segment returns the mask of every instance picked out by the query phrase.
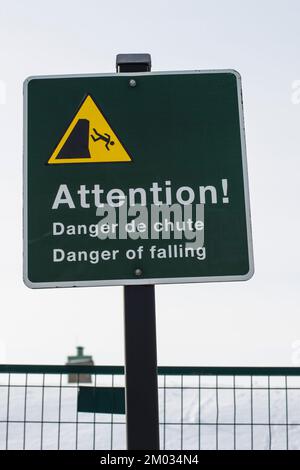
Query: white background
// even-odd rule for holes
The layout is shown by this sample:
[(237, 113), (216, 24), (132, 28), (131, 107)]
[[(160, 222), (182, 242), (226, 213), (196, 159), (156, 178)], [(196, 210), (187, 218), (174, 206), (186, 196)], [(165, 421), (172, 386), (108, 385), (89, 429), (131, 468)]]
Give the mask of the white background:
[(98, 364), (123, 364), (123, 305), (122, 288), (90, 288), (43, 290), (30, 290), (22, 283), (22, 82), (29, 75), (114, 72), (116, 53), (148, 52), (152, 55), (153, 71), (234, 68), (242, 74), (256, 275), (246, 283), (232, 283), (161, 286), (156, 288), (157, 300), (158, 358), (160, 365), (297, 365), (299, 358), (300, 339), (299, 296), (299, 245), (300, 235), (299, 212), (299, 147), (300, 93), (295, 92), (296, 80), (300, 80), (300, 40), (299, 29), (300, 5), (298, 1), (239, 0), (135, 1), (64, 0), (13, 2), (0, 0), (0, 207), (1, 221), (0, 246), (0, 362), (21, 363), (62, 363), (78, 343), (85, 345)]

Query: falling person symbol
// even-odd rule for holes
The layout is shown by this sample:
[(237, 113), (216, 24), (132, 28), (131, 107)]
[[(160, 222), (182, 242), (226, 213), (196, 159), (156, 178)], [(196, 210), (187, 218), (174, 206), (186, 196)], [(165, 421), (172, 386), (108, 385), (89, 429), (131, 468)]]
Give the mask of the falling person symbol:
[(111, 140), (111, 136), (108, 133), (100, 134), (94, 127), (93, 130), (96, 135), (96, 138), (95, 136), (91, 134), (91, 136), (94, 142), (96, 142), (100, 140), (102, 140), (105, 142), (105, 146), (107, 150), (110, 150), (109, 145), (114, 145), (114, 141)]
[(105, 118), (99, 106), (95, 103), (90, 95), (87, 95), (60, 139), (56, 147), (52, 153), (47, 163), (50, 164), (63, 164), (68, 163), (72, 164), (83, 163), (126, 162), (132, 161), (131, 157), (125, 149), (120, 139)]

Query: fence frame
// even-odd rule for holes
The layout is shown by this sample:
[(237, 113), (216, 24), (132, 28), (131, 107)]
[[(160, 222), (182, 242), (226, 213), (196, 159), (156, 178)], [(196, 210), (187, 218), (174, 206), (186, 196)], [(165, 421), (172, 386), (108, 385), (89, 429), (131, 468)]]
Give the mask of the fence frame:
[[(264, 366), (250, 367), (240, 367), (228, 366), (230, 367), (214, 366), (162, 366), (158, 368), (158, 375), (190, 375), (237, 376), (300, 376), (300, 367), (268, 367)], [(123, 375), (124, 373), (124, 366), (114, 366), (106, 365), (102, 366), (74, 365), (56, 365), (0, 364), (0, 373), (45, 374), (67, 374), (71, 373), (80, 374)]]
[[(289, 449), (289, 430), (296, 425), (300, 430), (300, 423), (289, 422), (288, 395), (289, 390), (300, 390), (300, 385), (287, 387), (287, 378), (292, 377), (300, 377), (300, 367), (239, 367), (191, 366), (187, 367), (175, 366), (158, 367), (158, 377), (162, 378), (164, 382), (159, 382), (158, 390), (163, 390), (163, 401), (164, 415), (160, 424), (162, 430), (163, 448), (166, 449), (166, 427), (175, 424), (181, 427), (180, 441), (180, 448), (183, 449), (183, 428), (187, 423), (183, 421), (183, 393), (185, 389), (192, 388), (199, 389), (199, 423), (191, 423), (199, 426), (199, 449), (201, 449), (200, 439), (201, 427), (211, 425), (216, 427), (216, 449), (219, 448), (219, 426), (226, 424), (234, 426), (234, 449), (236, 449), (237, 439), (236, 427), (242, 424), (251, 426), (251, 449), (253, 449), (253, 428), (258, 425), (269, 426), (269, 441), (268, 448), (272, 450), (272, 426), (278, 426), (271, 419), (270, 394), (271, 390), (285, 390), (286, 422), (277, 424), (286, 428), (286, 449)], [(95, 377), (95, 388), (97, 384), (97, 376), (112, 376), (112, 387), (114, 387), (114, 376), (125, 376), (125, 370), (123, 366), (112, 366), (106, 365), (102, 366), (76, 365), (0, 364), (0, 374), (8, 375), (8, 384), (2, 387), (14, 387), (10, 381), (11, 374), (25, 375), (25, 382), (24, 387), (31, 386), (27, 384), (28, 375), (43, 375), (43, 388), (46, 375), (60, 375), (60, 389), (62, 386), (62, 377), (71, 374), (77, 375), (88, 374)], [(234, 416), (233, 422), (223, 423), (219, 421), (219, 412), (218, 391), (224, 388), (233, 391), (235, 400), (235, 390), (239, 389), (236, 385), (236, 377), (243, 377), (251, 379), (251, 385), (246, 387), (242, 386), (241, 389), (251, 390), (251, 419), (249, 423), (242, 423), (236, 422), (236, 416)], [(200, 394), (203, 389), (216, 389), (216, 403), (217, 409), (216, 421), (212, 423), (201, 422), (200, 415), (200, 409), (201, 405)], [(166, 390), (170, 388), (179, 389), (181, 394), (181, 423), (171, 423), (166, 420)], [(266, 390), (268, 394), (268, 422), (264, 424), (253, 421), (253, 398), (252, 391), (261, 389)], [(184, 385), (184, 377), (199, 376), (199, 386), (191, 387)], [(216, 377), (216, 386), (210, 386), (200, 385), (201, 377)], [(180, 377), (180, 384), (173, 387), (166, 386), (166, 378), (174, 376)], [(227, 376), (233, 378), (233, 386), (220, 387), (219, 378)], [(285, 386), (281, 387), (271, 386), (270, 381), (274, 377), (281, 377), (285, 379)], [(262, 387), (252, 385), (255, 377), (268, 377), (267, 385)], [(113, 420), (112, 414), (111, 429), (113, 429), (113, 425), (122, 424)], [(71, 385), (79, 390), (81, 382)], [(75, 425), (82, 424), (78, 422), (78, 409)], [(24, 429), (25, 433), (26, 420), (24, 417)], [(236, 403), (234, 403), (234, 414), (236, 411)], [(26, 448), (24, 436), (23, 449)], [(7, 425), (11, 422), (7, 416)], [(92, 440), (95, 444), (95, 434)], [(77, 436), (76, 438), (76, 450), (77, 448)], [(6, 438), (8, 440), (8, 430)], [(43, 425), (43, 419), (40, 424)]]

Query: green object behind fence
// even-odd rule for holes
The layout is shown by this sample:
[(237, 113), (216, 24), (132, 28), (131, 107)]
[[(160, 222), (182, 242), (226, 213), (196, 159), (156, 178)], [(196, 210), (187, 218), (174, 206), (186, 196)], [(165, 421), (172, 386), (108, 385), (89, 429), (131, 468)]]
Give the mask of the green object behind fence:
[(78, 406), (77, 408), (79, 412), (103, 413), (112, 414), (125, 414), (125, 389), (120, 387), (80, 387), (78, 395)]

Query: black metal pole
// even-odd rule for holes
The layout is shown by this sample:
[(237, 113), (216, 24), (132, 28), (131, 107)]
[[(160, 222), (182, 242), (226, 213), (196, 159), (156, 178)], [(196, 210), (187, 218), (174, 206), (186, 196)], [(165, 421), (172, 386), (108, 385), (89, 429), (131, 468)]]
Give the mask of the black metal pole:
[(158, 388), (157, 373), (156, 332), (155, 311), (155, 293), (153, 285), (143, 285), (139, 286), (124, 286), (125, 347), (126, 402), (127, 438), (127, 450), (159, 450)]
[[(155, 285), (133, 285), (124, 287), (124, 318), (125, 340), (125, 364), (127, 445), (128, 450), (159, 450), (159, 421), (158, 398), (157, 365), (156, 330), (155, 307)], [(118, 54), (116, 62), (117, 72), (143, 72), (151, 70), (151, 56), (147, 54)]]

